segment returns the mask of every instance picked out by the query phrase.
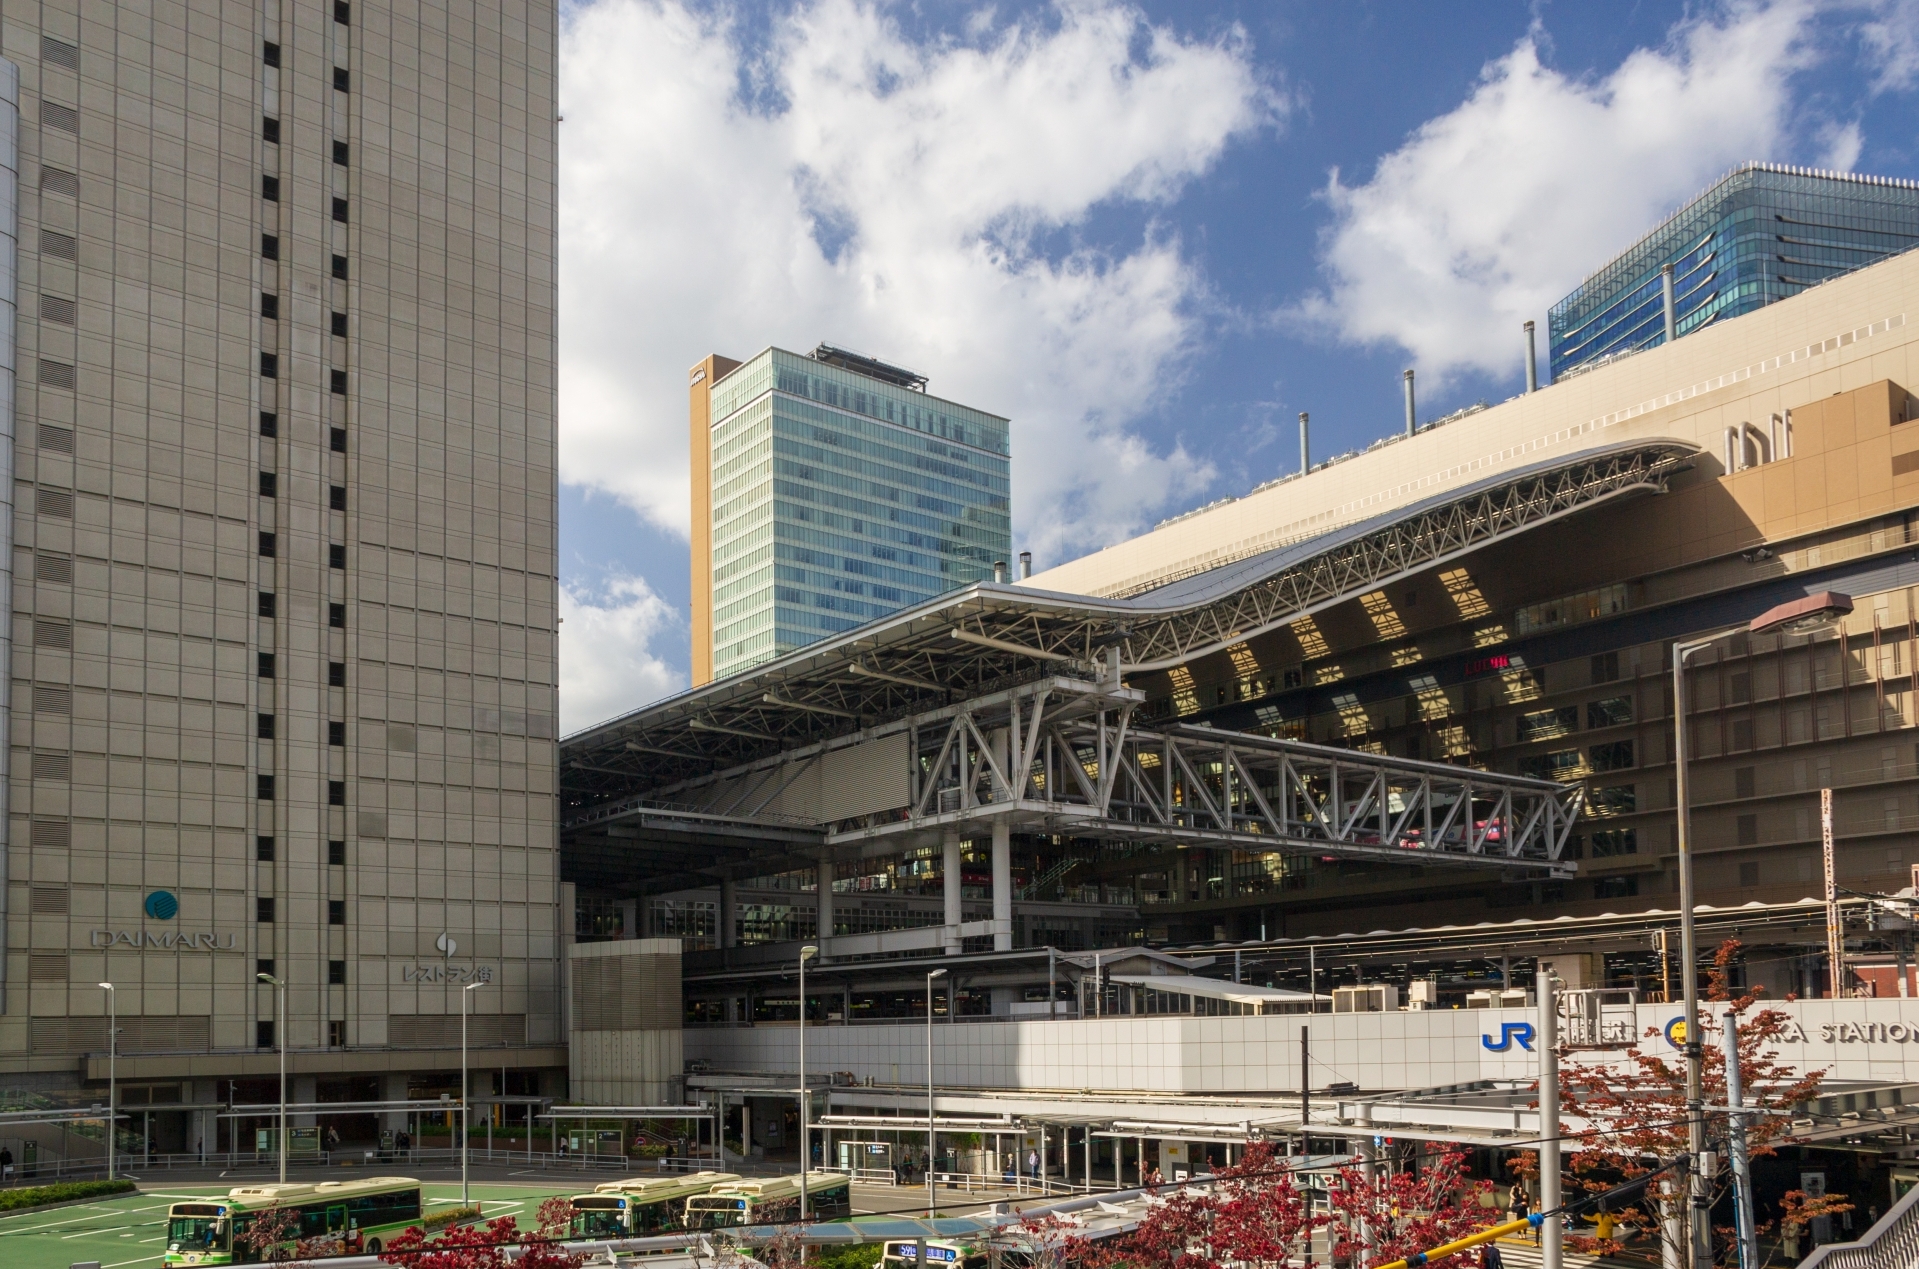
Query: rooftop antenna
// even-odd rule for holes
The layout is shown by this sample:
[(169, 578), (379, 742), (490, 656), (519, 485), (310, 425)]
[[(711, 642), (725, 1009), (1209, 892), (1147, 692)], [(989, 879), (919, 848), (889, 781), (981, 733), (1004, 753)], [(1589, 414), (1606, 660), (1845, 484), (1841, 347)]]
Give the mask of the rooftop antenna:
[(1536, 392), (1538, 388), (1535, 331), (1535, 323), (1529, 319), (1523, 326), (1526, 343), (1525, 365), (1526, 369), (1526, 392), (1530, 394)]
[(1309, 412), (1301, 411), (1298, 416), (1299, 428), (1300, 462), (1300, 469), (1302, 476), (1311, 470), (1309, 443)]
[(1409, 368), (1404, 371), (1403, 376), (1405, 396), (1405, 414), (1406, 436), (1414, 436), (1416, 429), (1414, 370)]

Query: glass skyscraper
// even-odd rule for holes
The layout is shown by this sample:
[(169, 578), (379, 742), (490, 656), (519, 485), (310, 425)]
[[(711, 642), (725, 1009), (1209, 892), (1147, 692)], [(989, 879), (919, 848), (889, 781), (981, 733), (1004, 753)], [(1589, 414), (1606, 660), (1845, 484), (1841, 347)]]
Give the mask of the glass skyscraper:
[[(709, 435), (695, 438), (695, 679), (722, 677), (962, 585), (991, 577), (995, 562), (1009, 560), (1010, 545), (1008, 420), (926, 394), (920, 375), (823, 345), (809, 357), (771, 348), (729, 370), (723, 358), (709, 359), (710, 387), (695, 374), (695, 431), (704, 405)], [(703, 568), (707, 585), (707, 621), (699, 613)]]
[(1919, 182), (1750, 162), (1728, 174), (1590, 277), (1550, 311), (1550, 367), (1555, 378), (1614, 354), (1632, 352), (1664, 342), (1662, 266), (1673, 264), (1677, 336), (1683, 336), (1719, 320), (1738, 316), (1919, 244)]

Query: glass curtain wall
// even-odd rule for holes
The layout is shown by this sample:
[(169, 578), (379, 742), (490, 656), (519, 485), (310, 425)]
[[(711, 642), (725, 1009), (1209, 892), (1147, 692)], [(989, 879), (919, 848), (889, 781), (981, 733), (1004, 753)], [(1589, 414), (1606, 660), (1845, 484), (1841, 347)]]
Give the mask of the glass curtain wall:
[(1008, 420), (777, 349), (769, 349), (732, 372), (713, 388), (714, 670), (720, 678), (968, 583), (991, 577), (994, 562), (1009, 559), (1010, 541)]
[(1662, 266), (1673, 264), (1677, 334), (1683, 336), (1717, 321), (1738, 316), (1919, 244), (1919, 182), (1749, 164), (1726, 176), (1589, 278), (1550, 311), (1550, 367), (1555, 378), (1610, 357), (1664, 342)]

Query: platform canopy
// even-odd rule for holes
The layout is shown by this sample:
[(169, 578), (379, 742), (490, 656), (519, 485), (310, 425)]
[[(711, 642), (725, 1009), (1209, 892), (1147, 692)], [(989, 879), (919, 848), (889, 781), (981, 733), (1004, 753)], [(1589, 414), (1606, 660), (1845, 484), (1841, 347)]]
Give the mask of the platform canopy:
[(1107, 975), (1107, 981), (1169, 992), (1250, 1005), (1282, 1004), (1301, 1005), (1330, 1000), (1331, 996), (1193, 976), (1169, 975)]

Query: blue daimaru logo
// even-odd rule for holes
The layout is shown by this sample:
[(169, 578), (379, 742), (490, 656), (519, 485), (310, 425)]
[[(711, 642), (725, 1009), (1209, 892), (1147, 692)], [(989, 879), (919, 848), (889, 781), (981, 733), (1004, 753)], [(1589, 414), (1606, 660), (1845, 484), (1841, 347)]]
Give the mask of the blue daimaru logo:
[(1506, 1022), (1501, 1024), (1501, 1032), (1497, 1043), (1489, 1034), (1482, 1034), (1482, 1044), (1485, 1049), (1496, 1052), (1510, 1051), (1515, 1041), (1526, 1051), (1533, 1051), (1534, 1025), (1527, 1022)]
[(155, 890), (146, 896), (143, 906), (143, 911), (147, 917), (158, 920), (171, 920), (179, 913), (179, 901), (173, 893), (163, 890)]

